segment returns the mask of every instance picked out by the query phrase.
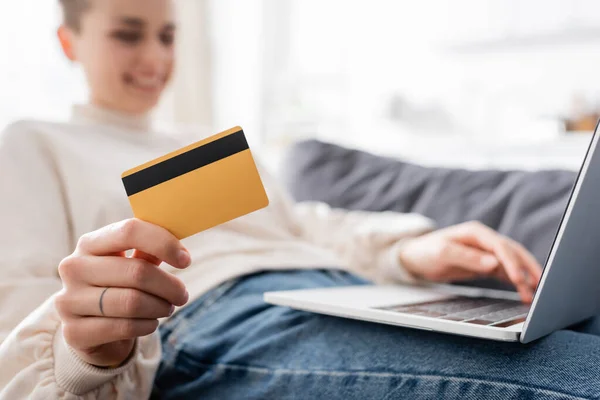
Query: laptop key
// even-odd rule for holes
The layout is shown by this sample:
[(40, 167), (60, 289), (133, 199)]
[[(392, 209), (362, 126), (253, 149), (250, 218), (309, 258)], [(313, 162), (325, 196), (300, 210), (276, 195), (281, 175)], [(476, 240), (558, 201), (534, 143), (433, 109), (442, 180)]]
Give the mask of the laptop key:
[(470, 310), (447, 315), (444, 319), (449, 319), (457, 321), (463, 321), (472, 319), (476, 318), (495, 312), (505, 310), (514, 306), (516, 302), (509, 301), (503, 300), (497, 301), (491, 300), (490, 304), (485, 306)]
[(490, 313), (486, 315), (481, 315), (478, 317), (465, 321), (465, 322), (474, 324), (483, 325), (492, 325), (497, 324), (503, 322), (521, 318), (524, 316), (526, 317), (529, 310), (529, 305), (520, 304), (520, 305), (503, 310), (498, 311)]
[(448, 315), (475, 309), (488, 305), (497, 301), (487, 298), (456, 297), (454, 298), (438, 301), (403, 305), (395, 306), (383, 307), (383, 309), (393, 311), (418, 315), (420, 313), (434, 313), (440, 316)]
[(530, 307), (515, 300), (497, 299), (487, 298), (455, 297), (449, 299), (418, 303), (380, 307), (380, 309), (402, 313), (441, 319), (459, 322), (464, 322), (479, 325), (490, 325), (500, 327), (507, 327), (523, 321), (526, 317)]
[(510, 327), (519, 323), (525, 322), (527, 318), (527, 313), (522, 315), (514, 318), (510, 320), (493, 324), (492, 326), (502, 328)]

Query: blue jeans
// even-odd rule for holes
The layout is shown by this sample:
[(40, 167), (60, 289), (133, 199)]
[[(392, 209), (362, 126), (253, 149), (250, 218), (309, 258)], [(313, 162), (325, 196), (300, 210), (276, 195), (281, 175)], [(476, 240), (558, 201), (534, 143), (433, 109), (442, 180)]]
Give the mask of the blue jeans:
[(349, 274), (332, 270), (313, 270), (309, 271), (267, 272), (241, 278), (218, 287), (182, 310), (160, 327), (164, 354), (156, 377), (153, 398), (172, 399), (438, 399), (600, 399), (600, 317), (570, 329), (559, 331), (529, 345), (488, 341), (326, 316), (265, 304), (261, 296), (266, 291), (364, 284), (363, 280)]

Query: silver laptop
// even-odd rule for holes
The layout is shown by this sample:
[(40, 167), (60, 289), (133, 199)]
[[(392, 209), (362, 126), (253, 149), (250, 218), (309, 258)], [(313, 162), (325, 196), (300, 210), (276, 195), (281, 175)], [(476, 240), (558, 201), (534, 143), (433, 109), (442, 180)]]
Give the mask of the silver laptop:
[(598, 147), (599, 134), (597, 126), (590, 144), (544, 267), (544, 271), (531, 305), (522, 304), (516, 293), (504, 291), (434, 284), (419, 286), (378, 286), (372, 285), (274, 292), (264, 293), (265, 301), (269, 303), (317, 313), (445, 333), (462, 335), (486, 339), (527, 343), (563, 328), (600, 314), (600, 151)]

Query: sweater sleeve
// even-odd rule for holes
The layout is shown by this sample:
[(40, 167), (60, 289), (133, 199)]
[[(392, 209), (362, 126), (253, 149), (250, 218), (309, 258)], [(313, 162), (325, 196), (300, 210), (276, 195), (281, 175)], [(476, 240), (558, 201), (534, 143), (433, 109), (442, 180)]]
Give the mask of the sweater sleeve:
[(0, 136), (0, 220), (2, 224), (0, 231), (0, 270), (2, 274), (0, 285), (0, 358), (2, 365), (0, 369), (0, 399), (110, 398), (147, 398), (160, 357), (159, 339), (157, 333), (137, 341), (135, 351), (125, 365), (117, 369), (101, 369), (87, 364), (76, 355), (63, 339), (60, 319), (54, 305), (54, 296), (62, 287), (57, 271), (59, 262), (72, 251), (75, 240), (71, 233), (68, 207), (59, 169), (51, 149), (28, 123), (17, 123), (7, 128)]
[(389, 211), (381, 212), (354, 211), (332, 208), (323, 202), (304, 202), (295, 204), (294, 213), (300, 227), (301, 234), (309, 241), (332, 250), (345, 261), (345, 265), (353, 272), (380, 284), (399, 283), (414, 283), (418, 280), (402, 266), (399, 260), (399, 251), (406, 240), (434, 230), (434, 223), (426, 217), (416, 214), (406, 214)]
[(422, 215), (401, 213), (390, 211), (380, 212), (354, 211), (331, 207), (323, 202), (295, 202), (283, 186), (278, 184), (265, 168), (261, 165), (261, 175), (271, 188), (273, 194), (282, 201), (288, 217), (288, 224), (295, 234), (312, 243), (335, 252), (350, 271), (378, 283), (415, 283), (419, 281), (402, 266), (399, 260), (399, 252), (406, 240), (432, 231), (435, 227), (434, 222)]

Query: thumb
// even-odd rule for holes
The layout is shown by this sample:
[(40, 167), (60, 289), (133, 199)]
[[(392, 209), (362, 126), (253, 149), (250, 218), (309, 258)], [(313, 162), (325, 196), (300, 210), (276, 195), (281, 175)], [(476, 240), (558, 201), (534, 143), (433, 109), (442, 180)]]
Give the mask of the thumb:
[(499, 261), (494, 255), (475, 248), (466, 246), (458, 243), (452, 242), (448, 246), (443, 255), (442, 261), (446, 264), (453, 267), (457, 267), (479, 274), (489, 274), (499, 265)]

